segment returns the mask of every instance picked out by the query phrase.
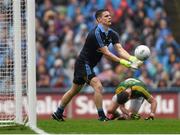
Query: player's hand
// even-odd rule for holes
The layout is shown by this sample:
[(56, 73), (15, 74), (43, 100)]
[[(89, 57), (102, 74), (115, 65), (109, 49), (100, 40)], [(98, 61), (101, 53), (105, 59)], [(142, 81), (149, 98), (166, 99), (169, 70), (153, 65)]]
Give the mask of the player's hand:
[(134, 56), (130, 56), (129, 61), (130, 59), (131, 63), (130, 67), (134, 69), (138, 69), (143, 63), (144, 62), (138, 59)]
[(129, 59), (129, 61), (134, 62), (136, 62), (138, 59), (134, 56), (130, 56)]
[(154, 120), (154, 117), (150, 116), (146, 118), (144, 119), (146, 120)]
[(155, 113), (154, 115), (154, 113), (150, 113), (148, 117), (144, 119), (147, 120), (154, 120)]
[(138, 69), (143, 63), (143, 62), (139, 60), (135, 62), (132, 62), (130, 66), (130, 67), (134, 69)]
[(132, 63), (131, 62), (124, 59), (122, 59), (118, 62), (120, 62), (120, 64), (125, 66), (126, 67), (130, 68)]
[(141, 118), (140, 114), (136, 113), (132, 113), (130, 117), (132, 121), (133, 120), (139, 120)]
[(140, 66), (144, 63), (136, 58), (137, 57), (131, 56), (133, 57), (133, 61), (131, 58), (131, 61), (130, 61), (123, 59), (120, 60), (120, 64), (125, 66), (126, 67), (134, 69), (138, 69), (139, 67)]

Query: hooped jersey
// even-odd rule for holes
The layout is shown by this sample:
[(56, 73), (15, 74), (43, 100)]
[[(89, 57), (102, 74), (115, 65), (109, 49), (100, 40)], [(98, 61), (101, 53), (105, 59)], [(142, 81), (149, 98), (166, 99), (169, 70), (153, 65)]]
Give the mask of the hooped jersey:
[(132, 92), (131, 97), (129, 98), (134, 98), (143, 97), (147, 100), (150, 100), (148, 99), (152, 96), (151, 95), (148, 91), (147, 88), (143, 82), (134, 78), (130, 78), (128, 79), (127, 79), (119, 84), (115, 91), (116, 94), (119, 94), (123, 91), (129, 88), (131, 88)]

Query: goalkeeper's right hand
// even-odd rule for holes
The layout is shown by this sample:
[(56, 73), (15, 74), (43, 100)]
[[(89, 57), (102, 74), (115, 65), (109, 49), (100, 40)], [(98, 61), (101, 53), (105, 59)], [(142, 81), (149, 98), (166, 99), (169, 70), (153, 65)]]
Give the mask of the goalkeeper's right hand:
[(120, 64), (125, 66), (126, 67), (134, 69), (138, 69), (139, 66), (137, 62), (131, 62), (124, 59), (121, 59), (120, 62)]
[(131, 66), (131, 62), (124, 59), (120, 59), (120, 61), (119, 61), (121, 65), (125, 65), (123, 66), (130, 68)]

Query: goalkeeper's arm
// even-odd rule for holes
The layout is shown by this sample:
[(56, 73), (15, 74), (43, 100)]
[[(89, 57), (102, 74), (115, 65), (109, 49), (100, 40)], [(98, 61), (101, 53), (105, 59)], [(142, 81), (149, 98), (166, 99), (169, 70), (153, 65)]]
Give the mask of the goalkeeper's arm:
[(126, 59), (127, 60), (129, 60), (131, 56), (122, 46), (120, 43), (118, 43), (114, 45), (118, 53), (118, 55)]
[(98, 50), (103, 53), (106, 58), (113, 61), (118, 62), (123, 65), (129, 68), (131, 68), (129, 67), (133, 68), (137, 69), (137, 67), (132, 66), (133, 63), (124, 59), (122, 59), (113, 54), (108, 50), (107, 46), (103, 47)]
[(143, 62), (139, 60), (134, 56), (130, 55), (121, 45), (122, 44), (119, 43), (115, 44), (115, 47), (119, 55), (120, 56), (131, 62), (133, 62), (131, 63), (135, 65), (131, 66), (131, 67), (137, 68), (143, 64)]

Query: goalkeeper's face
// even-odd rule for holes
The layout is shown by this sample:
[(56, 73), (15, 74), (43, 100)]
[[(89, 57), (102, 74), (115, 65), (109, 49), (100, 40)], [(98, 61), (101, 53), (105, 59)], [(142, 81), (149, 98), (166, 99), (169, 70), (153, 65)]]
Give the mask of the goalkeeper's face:
[(106, 26), (110, 26), (111, 24), (112, 18), (110, 12), (106, 11), (104, 12), (103, 12), (99, 20), (99, 22)]

